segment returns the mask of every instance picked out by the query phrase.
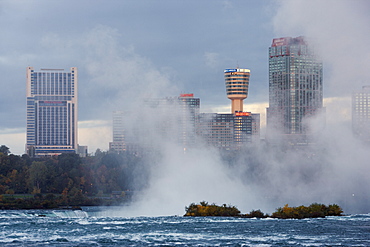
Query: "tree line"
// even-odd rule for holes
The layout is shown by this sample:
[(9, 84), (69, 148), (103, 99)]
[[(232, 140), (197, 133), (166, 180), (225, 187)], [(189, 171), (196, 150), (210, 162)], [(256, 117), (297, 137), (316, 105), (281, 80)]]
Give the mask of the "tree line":
[(57, 156), (38, 158), (31, 158), (25, 154), (21, 156), (11, 154), (8, 147), (3, 144), (0, 148), (0, 194), (10, 195), (15, 194), (55, 194), (66, 195), (70, 197), (83, 196), (102, 196), (117, 191), (127, 192), (137, 190), (144, 186), (146, 179), (143, 158), (130, 153), (112, 153), (97, 151), (94, 156), (90, 156), (82, 158), (75, 154), (62, 154)]

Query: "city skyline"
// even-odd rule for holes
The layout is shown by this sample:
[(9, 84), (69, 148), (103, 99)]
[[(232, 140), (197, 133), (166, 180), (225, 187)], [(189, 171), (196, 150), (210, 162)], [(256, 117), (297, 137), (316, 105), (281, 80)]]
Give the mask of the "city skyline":
[[(193, 92), (202, 100), (203, 112), (230, 112), (229, 100), (224, 95), (224, 79), (222, 73), (225, 68), (240, 66), (251, 69), (251, 74), (248, 101), (244, 106), (246, 111), (260, 113), (263, 124), (265, 109), (268, 105), (268, 48), (273, 38), (304, 36), (309, 37), (317, 47), (324, 61), (324, 105), (327, 109), (327, 122), (348, 124), (350, 119), (351, 92), (368, 84), (367, 65), (369, 54), (366, 49), (369, 38), (367, 30), (369, 3), (364, 1), (316, 1), (227, 1), (175, 3), (162, 0), (154, 4), (145, 1), (137, 3), (125, 1), (109, 4), (82, 1), (71, 5), (66, 0), (50, 4), (46, 1), (1, 1), (0, 14), (2, 35), (0, 60), (3, 77), (1, 81), (3, 88), (0, 99), (3, 105), (0, 127), (0, 141), (16, 154), (23, 154), (25, 139), (25, 105), (24, 68), (28, 66), (60, 68), (79, 67), (80, 87), (86, 89), (79, 94), (80, 126), (79, 140), (81, 144), (89, 146), (89, 151), (94, 152), (98, 147), (106, 151), (112, 138), (110, 112), (118, 109), (117, 105), (125, 105), (132, 101), (133, 93), (145, 85), (147, 90), (141, 93), (140, 97), (174, 95), (183, 92)], [(68, 19), (64, 18), (68, 10)]]

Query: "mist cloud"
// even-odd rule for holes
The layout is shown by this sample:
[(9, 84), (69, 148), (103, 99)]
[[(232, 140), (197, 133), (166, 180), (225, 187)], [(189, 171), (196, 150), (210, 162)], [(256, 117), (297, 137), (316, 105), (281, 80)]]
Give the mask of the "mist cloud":
[[(367, 65), (370, 60), (370, 54), (367, 46), (370, 36), (367, 30), (370, 19), (368, 13), (370, 6), (367, 1), (279, 1), (277, 12), (273, 19), (273, 23), (276, 37), (292, 36), (306, 36), (316, 48), (317, 53), (322, 57), (324, 65), (324, 96), (329, 97), (323, 101), (326, 107), (326, 126), (317, 137), (315, 145), (304, 152), (300, 151), (284, 152), (284, 158), (270, 160), (272, 174), (268, 172), (268, 179), (275, 187), (282, 188), (278, 197), (298, 204), (306, 200), (323, 201), (335, 201), (342, 204), (348, 212), (368, 212), (369, 201), (367, 189), (370, 185), (368, 178), (368, 147), (353, 137), (351, 127), (351, 93), (359, 89), (368, 82)], [(316, 128), (317, 121), (311, 121), (312, 128)]]
[(361, 88), (364, 84), (369, 83), (368, 74), (368, 61), (370, 61), (370, 52), (367, 48), (370, 40), (368, 29), (370, 5), (368, 1), (364, 0), (355, 1), (343, 0), (335, 0), (321, 1), (317, 0), (309, 1), (297, 0), (299, 1), (289, 0), (287, 1), (279, 1), (279, 5), (277, 13), (273, 19), (273, 24), (276, 36), (280, 37), (289, 36), (298, 36), (303, 35), (308, 37), (312, 41), (322, 58), (324, 63), (325, 79), (324, 83), (326, 96), (348, 96), (348, 93)]
[[(294, 206), (316, 202), (323, 203), (339, 203), (347, 213), (368, 213), (370, 183), (368, 179), (368, 147), (353, 137), (350, 122), (350, 100), (351, 92), (361, 88), (368, 78), (366, 66), (370, 60), (367, 44), (369, 40), (368, 26), (369, 18), (366, 9), (370, 6), (363, 0), (354, 5), (352, 1), (280, 1), (273, 22), (276, 37), (293, 36), (306, 36), (322, 58), (325, 70), (324, 95), (329, 98), (324, 101), (327, 106), (325, 115), (326, 125), (324, 129), (321, 119), (312, 119), (307, 122), (318, 133), (311, 146), (299, 148), (286, 146), (273, 147), (264, 145), (250, 147), (236, 160), (223, 160), (205, 147), (197, 149), (201, 156), (187, 156), (177, 160), (175, 152), (171, 149), (165, 149), (160, 171), (161, 176), (153, 178), (147, 199), (157, 205), (185, 203), (184, 197), (191, 202), (204, 199), (219, 202), (234, 203), (246, 210), (255, 209), (255, 203), (259, 204), (260, 208), (269, 212), (287, 203)], [(191, 170), (197, 165), (196, 173), (187, 174), (181, 163)], [(206, 173), (206, 177), (198, 174), (205, 174), (203, 168), (212, 168), (214, 173)], [(220, 193), (215, 197), (213, 188)], [(190, 157), (190, 164), (183, 161)], [(186, 183), (190, 190), (184, 190)], [(213, 181), (221, 181), (215, 185)], [(223, 193), (230, 190), (231, 194)], [(241, 190), (245, 193), (238, 194)]]
[[(105, 120), (107, 117), (106, 112), (128, 108), (139, 104), (144, 98), (170, 95), (174, 93), (174, 84), (170, 83), (169, 75), (157, 68), (150, 60), (136, 53), (133, 45), (123, 46), (118, 39), (124, 39), (124, 33), (120, 33), (117, 29), (102, 25), (98, 25), (93, 28), (77, 36), (71, 37), (63, 37), (55, 33), (48, 33), (42, 39), (42, 45), (47, 49), (58, 55), (58, 59), (68, 60), (75, 57), (79, 68), (79, 72), (83, 74), (79, 80), (79, 88), (84, 89), (79, 92), (82, 106), (79, 108), (86, 109), (94, 109), (93, 111), (89, 111), (95, 118), (103, 115)], [(82, 117), (85, 118), (85, 112), (82, 112)]]

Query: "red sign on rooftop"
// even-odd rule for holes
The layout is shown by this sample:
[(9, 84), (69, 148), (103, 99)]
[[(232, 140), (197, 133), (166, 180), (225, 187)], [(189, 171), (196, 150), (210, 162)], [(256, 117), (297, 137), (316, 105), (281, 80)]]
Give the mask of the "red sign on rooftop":
[(193, 94), (180, 94), (180, 97), (192, 97), (195, 95)]
[(274, 38), (272, 43), (272, 47), (280, 46), (293, 45), (306, 45), (306, 42), (304, 36), (300, 36), (295, 38), (290, 37)]
[(249, 116), (252, 114), (249, 112), (235, 112), (235, 116)]
[(285, 38), (277, 38), (273, 39), (272, 46), (272, 47), (279, 46), (283, 46), (288, 44), (291, 39), (292, 38), (287, 37)]

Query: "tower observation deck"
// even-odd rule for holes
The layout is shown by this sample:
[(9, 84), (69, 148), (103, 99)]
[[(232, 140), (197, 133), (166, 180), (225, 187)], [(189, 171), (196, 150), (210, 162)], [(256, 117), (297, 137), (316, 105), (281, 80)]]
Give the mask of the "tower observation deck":
[(235, 69), (225, 69), (224, 72), (225, 81), (227, 97), (231, 100), (232, 106), (232, 113), (235, 114), (235, 112), (242, 112), (243, 110), (243, 101), (246, 97), (247, 99), (248, 91), (250, 73), (250, 69), (243, 69), (237, 68)]

